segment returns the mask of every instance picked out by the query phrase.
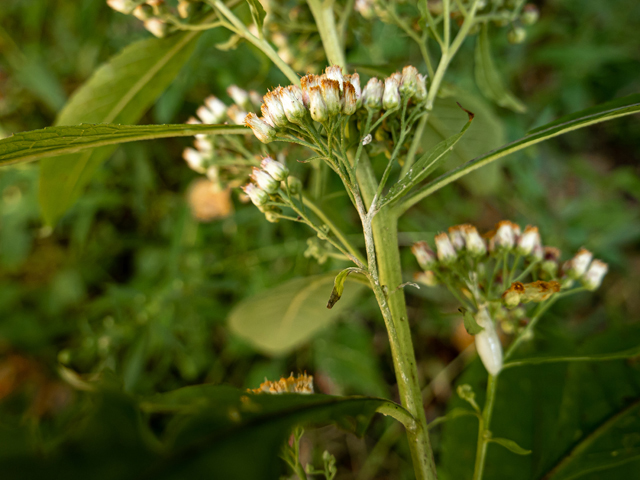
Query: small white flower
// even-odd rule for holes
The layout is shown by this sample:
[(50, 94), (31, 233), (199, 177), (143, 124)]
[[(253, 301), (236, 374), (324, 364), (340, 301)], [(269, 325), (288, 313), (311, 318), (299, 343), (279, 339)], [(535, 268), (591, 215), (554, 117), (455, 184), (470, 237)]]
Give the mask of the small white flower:
[(253, 180), (261, 189), (270, 194), (274, 193), (278, 190), (280, 183), (275, 179), (267, 172), (254, 167), (252, 171), (251, 177)]
[(243, 125), (245, 121), (246, 115), (247, 117), (247, 112), (243, 110), (237, 105), (234, 104), (229, 107), (226, 112), (228, 117), (237, 125)]
[(449, 227), (448, 231), (450, 239), (454, 247), (458, 251), (462, 251), (465, 247), (465, 242), (464, 237), (462, 232), (464, 225), (457, 225), (455, 226)]
[(378, 78), (372, 77), (368, 82), (363, 91), (363, 103), (367, 109), (375, 111), (380, 110), (382, 106), (382, 98), (384, 90), (384, 85)]
[(507, 220), (504, 220), (498, 223), (495, 234), (493, 236), (490, 241), (490, 251), (494, 252), (495, 250), (503, 251), (510, 251), (516, 245), (517, 238), (520, 234), (520, 227), (516, 224)]
[(313, 120), (321, 123), (325, 122), (328, 118), (328, 112), (326, 104), (325, 104), (321, 89), (319, 86), (315, 86), (308, 89), (309, 105), (309, 111), (311, 116)]
[(427, 95), (426, 80), (426, 75), (417, 74), (417, 85), (416, 92), (413, 97), (414, 102), (420, 102), (426, 99)]
[(109, 7), (118, 12), (125, 14), (130, 14), (137, 5), (135, 1), (129, 0), (106, 0)]
[(521, 255), (529, 255), (533, 253), (539, 253), (534, 251), (538, 246), (541, 250), (541, 241), (538, 229), (537, 227), (532, 226), (528, 225), (525, 229), (523, 234), (519, 238), (517, 244), (517, 253)]
[(269, 143), (276, 138), (276, 132), (273, 126), (268, 123), (262, 119), (257, 117), (254, 113), (249, 113), (246, 117), (244, 121), (246, 126), (251, 128), (255, 136), (263, 143)]
[(365, 146), (371, 143), (372, 139), (373, 138), (371, 134), (367, 134), (363, 139), (362, 141), (362, 145)]
[(426, 242), (422, 241), (414, 244), (411, 249), (412, 252), (416, 258), (421, 268), (425, 271), (427, 271), (434, 267), (437, 263), (437, 259), (435, 254)]
[(593, 256), (591, 252), (582, 247), (576, 254), (572, 259), (565, 263), (564, 268), (569, 277), (574, 279), (578, 279), (584, 275), (588, 268)]
[(412, 66), (404, 66), (402, 73), (402, 80), (399, 88), (400, 94), (404, 97), (408, 98), (412, 98), (416, 94), (418, 86), (418, 72), (416, 68)]
[(155, 36), (159, 38), (163, 38), (167, 34), (168, 30), (168, 25), (164, 22), (156, 18), (152, 18), (144, 21), (144, 28)]
[(272, 120), (275, 127), (283, 127), (288, 125), (288, 120), (285, 114), (284, 109), (279, 97), (282, 87), (278, 87), (264, 96), (264, 103), (268, 110), (270, 120)]
[(386, 110), (390, 110), (396, 108), (400, 105), (400, 101), (399, 84), (396, 77), (390, 75), (385, 81), (384, 88), (384, 92), (382, 102), (383, 108)]
[(279, 91), (281, 94), (279, 98), (282, 104), (286, 116), (289, 121), (297, 124), (301, 123), (305, 116), (306, 110), (302, 102), (302, 96), (301, 91), (299, 97), (296, 88), (299, 87), (290, 86)]
[(487, 253), (487, 249), (484, 240), (480, 236), (476, 228), (472, 225), (467, 224), (462, 226), (462, 234), (464, 238), (467, 251), (474, 256), (481, 256)]
[(218, 117), (211, 112), (207, 107), (203, 105), (196, 110), (196, 114), (204, 124), (214, 124), (218, 123)]
[(286, 166), (282, 163), (273, 159), (270, 156), (264, 157), (261, 163), (261, 167), (274, 179), (278, 181), (282, 181), (286, 179), (289, 175), (289, 171)]
[(188, 146), (183, 152), (183, 159), (186, 161), (190, 168), (199, 173), (203, 173), (207, 170), (204, 167), (205, 160), (205, 156), (200, 152)]
[(604, 277), (608, 271), (608, 264), (596, 259), (591, 262), (591, 264), (586, 272), (582, 277), (581, 280), (584, 287), (591, 291), (594, 291), (599, 288), (601, 284)]
[(358, 74), (356, 73), (355, 73), (351, 75), (346, 77), (345, 77), (351, 84), (354, 88), (356, 96), (357, 102), (357, 108), (361, 107), (362, 99), (362, 92), (360, 84), (360, 79)]
[(211, 95), (205, 99), (204, 103), (213, 116), (212, 118), (214, 121), (210, 123), (222, 123), (225, 118), (227, 107), (222, 101), (215, 96)]
[(269, 195), (253, 183), (250, 183), (242, 187), (242, 189), (245, 193), (251, 200), (254, 205), (258, 206), (262, 206), (266, 204), (269, 200)]
[(340, 97), (340, 83), (336, 80), (332, 80), (327, 78), (323, 78), (320, 83), (321, 91), (322, 89), (323, 96), (329, 115), (332, 116), (338, 115), (342, 109), (342, 103)]
[(335, 80), (339, 82), (340, 91), (343, 91), (344, 80), (344, 76), (343, 76), (341, 67), (336, 65), (326, 67), (325, 72), (325, 77), (331, 80)]
[(445, 233), (441, 233), (435, 236), (435, 240), (438, 260), (444, 263), (451, 263), (457, 259), (457, 255), (455, 250), (447, 234)]
[(343, 106), (342, 113), (346, 115), (351, 115), (355, 113), (357, 106), (357, 100), (356, 93), (355, 89), (351, 83), (346, 83), (344, 87), (344, 102)]
[(439, 283), (435, 274), (433, 271), (427, 270), (429, 271), (425, 271), (417, 272), (414, 276), (414, 280), (419, 283), (431, 287), (437, 286)]

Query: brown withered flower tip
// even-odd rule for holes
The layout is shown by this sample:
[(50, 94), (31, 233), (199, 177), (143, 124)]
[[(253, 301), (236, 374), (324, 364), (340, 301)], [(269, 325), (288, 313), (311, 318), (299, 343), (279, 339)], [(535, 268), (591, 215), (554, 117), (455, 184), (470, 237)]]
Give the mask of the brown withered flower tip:
[(313, 377), (305, 372), (295, 377), (294, 377), (292, 372), (288, 378), (283, 377), (276, 381), (270, 381), (266, 379), (260, 386), (259, 388), (253, 389), (247, 389), (248, 392), (256, 394), (266, 393), (271, 394), (296, 393), (305, 394), (310, 394), (314, 393), (313, 382)]
[(560, 282), (554, 281), (550, 281), (548, 282), (539, 280), (535, 282), (524, 284), (524, 301), (540, 302), (548, 299), (552, 295), (559, 292), (561, 288)]

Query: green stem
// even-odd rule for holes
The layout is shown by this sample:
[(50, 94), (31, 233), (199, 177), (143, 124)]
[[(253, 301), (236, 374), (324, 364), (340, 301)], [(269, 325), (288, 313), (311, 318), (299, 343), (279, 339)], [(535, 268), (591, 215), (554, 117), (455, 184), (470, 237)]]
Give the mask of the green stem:
[(491, 435), (490, 432), (490, 426), (497, 385), (497, 376), (489, 375), (488, 379), (487, 392), (485, 404), (479, 424), (478, 439), (476, 457), (473, 480), (480, 480), (482, 479), (487, 449)]
[(338, 65), (343, 69), (347, 68), (343, 50), (340, 44), (339, 35), (335, 23), (333, 7), (334, 0), (308, 0), (307, 2), (314, 17), (327, 57), (328, 62), (333, 65)]
[(240, 35), (267, 55), (289, 80), (294, 85), (300, 85), (300, 81), (298, 75), (281, 59), (277, 53), (266, 40), (254, 36), (242, 22), (221, 0), (207, 0), (207, 2), (223, 15), (234, 27), (238, 35)]
[(341, 231), (326, 215), (323, 210), (307, 197), (303, 196), (304, 204), (325, 224), (326, 224), (333, 233), (349, 252), (355, 258), (360, 261), (359, 266), (363, 267), (366, 261), (359, 251), (351, 244)]
[(406, 157), (405, 162), (401, 170), (400, 177), (398, 178), (403, 178), (408, 172), (414, 163), (416, 154), (421, 142), (422, 135), (427, 124), (429, 115), (427, 112), (420, 120), (414, 132), (414, 136)]
[[(435, 480), (437, 476), (431, 445), (429, 440), (426, 421), (411, 335), (403, 289), (395, 289), (403, 282), (398, 244), (397, 217), (392, 210), (384, 208), (373, 219), (372, 232), (377, 258), (377, 267), (380, 283), (373, 289), (384, 317), (390, 315), (390, 319), (385, 319), (394, 329), (393, 335), (389, 334), (391, 349), (400, 397), (403, 405), (416, 420), (415, 429), (406, 431), (413, 462), (416, 478), (422, 480)], [(364, 154), (357, 173), (361, 189), (366, 203), (370, 205), (378, 185), (370, 163)], [(385, 285), (388, 292), (386, 296), (380, 285)]]

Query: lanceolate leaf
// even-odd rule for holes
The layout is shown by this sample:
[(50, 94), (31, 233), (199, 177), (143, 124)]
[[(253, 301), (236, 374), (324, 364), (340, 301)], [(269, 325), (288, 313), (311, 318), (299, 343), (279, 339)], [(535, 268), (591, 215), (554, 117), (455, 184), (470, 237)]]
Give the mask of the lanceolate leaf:
[(403, 211), (445, 186), (478, 169), (493, 162), (498, 159), (530, 146), (571, 131), (591, 125), (640, 112), (640, 94), (635, 94), (608, 103), (563, 117), (558, 120), (536, 129), (524, 137), (478, 157), (452, 170), (430, 182), (416, 191), (403, 201), (400, 208)]
[(341, 271), (341, 272), (337, 274), (334, 280), (334, 286), (327, 304), (327, 308), (331, 310), (335, 304), (342, 296), (344, 289), (344, 285), (347, 278), (350, 273), (362, 272), (362, 270), (358, 268), (354, 267), (350, 267)]
[(504, 108), (508, 108), (519, 113), (526, 112), (526, 107), (517, 98), (506, 89), (498, 72), (493, 61), (488, 33), (488, 23), (484, 23), (480, 32), (476, 46), (475, 57), (475, 72), (476, 82), (479, 88), (485, 96)]
[[(107, 123), (134, 124), (169, 85), (192, 54), (199, 32), (186, 32), (162, 39), (153, 38), (137, 42), (129, 46), (95, 71), (92, 77), (75, 93), (57, 118), (56, 125), (76, 125), (82, 123)], [(114, 145), (98, 149), (46, 160), (41, 163), (40, 188), (40, 204), (46, 221), (52, 225), (77, 199), (95, 171), (114, 150)]]
[(263, 38), (263, 28), (264, 20), (266, 13), (264, 9), (259, 0), (247, 0), (251, 13), (253, 21), (257, 28), (260, 38)]
[(472, 113), (468, 112), (469, 119), (460, 132), (442, 141), (433, 149), (421, 156), (414, 164), (404, 177), (392, 187), (382, 201), (381, 206), (393, 203), (409, 193), (410, 189), (423, 180), (443, 162), (456, 144), (469, 128), (474, 117)]
[(241, 302), (234, 308), (229, 317), (229, 325), (231, 330), (260, 350), (270, 355), (283, 355), (308, 340), (319, 330), (326, 327), (353, 303), (364, 286), (354, 281), (348, 280), (350, 284), (344, 290), (341, 300), (330, 311), (326, 307), (326, 300), (330, 295), (334, 281), (334, 274), (329, 274), (294, 279), (275, 287), (262, 292)]
[(490, 441), (501, 445), (509, 450), (514, 453), (520, 455), (527, 455), (531, 454), (531, 450), (527, 450), (521, 447), (515, 442), (511, 440), (504, 438), (491, 438)]
[[(18, 133), (0, 141), (0, 166), (29, 162), (48, 157), (54, 157), (63, 154), (74, 153), (107, 145), (113, 145), (127, 142), (171, 137), (190, 136), (198, 134), (218, 135), (241, 134), (247, 134), (252, 132), (245, 126), (227, 125), (192, 125), (188, 124), (146, 125), (86, 124), (70, 126), (48, 127), (44, 129)], [(64, 156), (52, 160), (52, 162), (58, 161)]]

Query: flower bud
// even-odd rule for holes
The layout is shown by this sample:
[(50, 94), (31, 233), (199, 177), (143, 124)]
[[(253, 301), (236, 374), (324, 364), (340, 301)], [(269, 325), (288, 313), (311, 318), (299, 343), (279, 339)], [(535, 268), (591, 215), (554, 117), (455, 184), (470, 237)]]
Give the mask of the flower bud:
[(541, 271), (549, 278), (555, 278), (557, 274), (558, 270), (558, 260), (560, 257), (560, 250), (554, 247), (544, 247), (543, 252), (543, 260), (540, 266)]
[(138, 2), (131, 0), (106, 0), (109, 7), (118, 12), (125, 14), (130, 14), (137, 6)]
[(446, 233), (441, 233), (435, 236), (435, 240), (438, 260), (443, 263), (448, 264), (453, 263), (457, 259), (457, 255), (455, 250), (449, 238)]
[(412, 98), (416, 94), (418, 86), (418, 72), (416, 68), (412, 66), (404, 66), (402, 73), (402, 80), (399, 89), (400, 94), (405, 98)]
[(424, 271), (428, 271), (437, 265), (437, 261), (435, 253), (431, 249), (427, 243), (423, 241), (414, 244), (411, 249), (412, 252), (416, 258), (420, 266)]
[(374, 0), (356, 0), (355, 2), (354, 9), (360, 13), (365, 19), (370, 20), (374, 19), (375, 15)]
[(302, 102), (302, 94), (298, 95), (296, 89), (300, 89), (296, 86), (289, 86), (281, 90), (280, 100), (287, 118), (291, 123), (300, 124), (303, 120), (307, 112)]
[(382, 105), (382, 98), (384, 90), (384, 86), (382, 82), (377, 78), (373, 77), (368, 82), (364, 90), (362, 95), (363, 99), (363, 103), (368, 110), (377, 111), (381, 109)]
[(270, 194), (276, 193), (279, 187), (279, 182), (274, 179), (270, 174), (256, 167), (253, 167), (252, 172), (250, 176), (257, 186), (266, 192)]
[(249, 183), (241, 188), (250, 199), (254, 205), (259, 207), (265, 205), (269, 200), (269, 195), (265, 191), (261, 189), (253, 183)]
[(526, 38), (526, 32), (524, 28), (520, 27), (513, 27), (508, 33), (507, 38), (510, 44), (518, 44), (523, 43)]
[(195, 146), (198, 151), (204, 154), (211, 154), (213, 151), (213, 145), (211, 141), (205, 137), (201, 137), (199, 138), (197, 137), (194, 141)]
[(144, 21), (144, 28), (154, 35), (156, 37), (161, 38), (165, 37), (168, 32), (168, 25), (164, 22), (156, 18), (152, 18)]
[(249, 113), (245, 119), (245, 125), (251, 128), (255, 136), (263, 143), (269, 143), (276, 138), (276, 132), (273, 126), (269, 124), (262, 119), (257, 117), (257, 115), (253, 113)]
[[(223, 119), (216, 115), (207, 108), (207, 106), (200, 106), (196, 111), (196, 115), (201, 119), (204, 124), (214, 124), (219, 123)], [(226, 113), (226, 106), (225, 111)]]
[(427, 97), (427, 91), (426, 82), (427, 76), (425, 75), (418, 74), (417, 77), (416, 92), (412, 98), (414, 102), (418, 103), (424, 101)]
[[(527, 256), (528, 255), (542, 253), (541, 246), (541, 241), (539, 233), (538, 228), (533, 226), (528, 225), (525, 229), (523, 234), (518, 238), (516, 252), (521, 255)], [(534, 252), (535, 248), (540, 246), (540, 252)]]
[(416, 272), (414, 275), (414, 280), (419, 283), (431, 287), (437, 286), (439, 282), (438, 281), (436, 276), (434, 272), (429, 270), (430, 271)]
[(384, 88), (384, 92), (382, 102), (383, 108), (386, 110), (391, 110), (397, 108), (400, 104), (400, 96), (398, 88), (399, 84), (396, 78), (390, 75), (385, 81)]
[(462, 233), (463, 225), (458, 225), (449, 227), (448, 231), (451, 242), (454, 247), (457, 251), (462, 251), (465, 247), (465, 242), (464, 237)]
[(359, 74), (355, 73), (354, 74), (346, 76), (345, 79), (349, 81), (354, 88), (357, 100), (357, 107), (359, 108), (361, 104), (362, 92), (360, 82)]
[(526, 4), (524, 7), (520, 17), (520, 20), (523, 25), (533, 25), (538, 21), (539, 17), (539, 11), (537, 6), (533, 4)]
[(345, 83), (344, 88), (344, 101), (342, 111), (343, 115), (352, 115), (355, 113), (357, 106), (357, 100), (356, 93), (355, 89), (351, 83)]
[(319, 86), (315, 86), (308, 89), (309, 105), (309, 110), (312, 120), (322, 123), (328, 119), (328, 112), (327, 107), (324, 101), (321, 89)]
[(502, 301), (504, 305), (508, 308), (514, 308), (518, 306), (521, 301), (521, 297), (525, 291), (524, 285), (520, 282), (515, 282), (502, 294)]
[(286, 166), (282, 163), (268, 156), (264, 157), (261, 163), (261, 167), (274, 179), (278, 181), (283, 181), (289, 175), (289, 171)]
[(213, 121), (209, 122), (215, 124), (222, 123), (225, 118), (227, 107), (222, 101), (213, 95), (208, 96), (204, 102), (206, 106), (213, 116), (211, 117)]
[(495, 376), (501, 371), (503, 362), (502, 346), (500, 340), (496, 331), (494, 323), (490, 316), (486, 306), (482, 305), (475, 317), (477, 324), (484, 329), (476, 334), (474, 338), (477, 352), (485, 367), (489, 374)]
[(585, 274), (582, 276), (581, 281), (585, 288), (591, 291), (594, 291), (599, 288), (601, 284), (604, 277), (608, 271), (608, 265), (601, 261), (596, 259), (591, 262), (591, 264)]
[(492, 252), (496, 251), (503, 252), (512, 250), (516, 243), (516, 239), (520, 233), (520, 227), (516, 224), (507, 220), (497, 223), (495, 234), (491, 237), (489, 249)]
[[(286, 184), (287, 184), (289, 188), (289, 192), (293, 195), (299, 194), (302, 190), (302, 182), (296, 177), (292, 176), (288, 176), (286, 180)], [(283, 181), (281, 187), (286, 191), (286, 185), (284, 185), (285, 181)]]
[(326, 67), (325, 71), (325, 75), (327, 79), (338, 81), (339, 85), (340, 91), (343, 91), (344, 85), (344, 79), (341, 67), (336, 65)]
[(576, 254), (572, 259), (565, 263), (564, 268), (565, 272), (569, 277), (574, 279), (578, 279), (584, 275), (588, 268), (593, 256), (592, 253), (587, 250), (583, 247)]
[(284, 109), (280, 99), (280, 92), (283, 87), (278, 87), (264, 96), (264, 103), (268, 109), (270, 121), (271, 119), (275, 127), (283, 127), (288, 125), (288, 121), (284, 111)]
[(319, 86), (319, 77), (313, 74), (309, 74), (301, 78), (301, 86), (303, 98), (303, 103), (307, 109), (309, 107), (309, 92), (310, 88), (314, 87)]
[(147, 20), (153, 17), (153, 8), (149, 5), (144, 4), (136, 6), (132, 13), (138, 20), (143, 21)]
[(188, 146), (183, 152), (183, 158), (187, 163), (191, 169), (199, 173), (203, 173), (207, 170), (204, 168), (205, 160), (204, 155), (200, 152)]
[(327, 109), (329, 115), (332, 116), (338, 115), (342, 111), (342, 106), (340, 96), (340, 83), (336, 80), (324, 78), (320, 81), (320, 86)]
[(476, 228), (473, 225), (467, 224), (462, 226), (462, 235), (463, 235), (467, 251), (473, 256), (478, 257), (486, 254), (487, 250), (484, 240), (480, 236)]
[(249, 110), (251, 106), (249, 99), (249, 94), (244, 90), (235, 85), (232, 85), (227, 88), (227, 92), (234, 102), (238, 106), (245, 110)]

